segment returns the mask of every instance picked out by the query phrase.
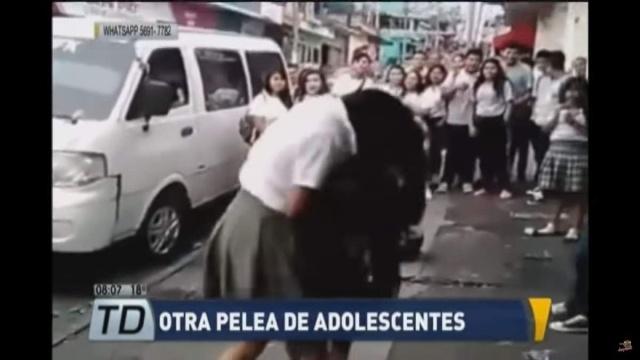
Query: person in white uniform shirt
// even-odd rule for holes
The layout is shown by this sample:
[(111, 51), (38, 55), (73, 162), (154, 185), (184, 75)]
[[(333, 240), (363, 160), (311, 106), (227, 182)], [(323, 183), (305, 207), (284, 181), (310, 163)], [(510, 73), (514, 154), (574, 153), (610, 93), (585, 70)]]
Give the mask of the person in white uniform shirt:
[[(570, 76), (564, 72), (565, 54), (561, 51), (554, 51), (549, 53), (549, 66), (545, 74), (540, 77), (534, 87), (532, 95), (534, 99), (532, 117), (534, 124), (532, 132), (532, 143), (537, 166), (535, 179), (537, 183), (542, 162), (550, 144), (549, 133), (544, 130), (556, 109), (560, 104), (558, 100), (560, 85)], [(533, 196), (534, 200), (543, 200), (543, 193), (537, 188), (526, 192)]]
[(560, 105), (555, 108), (549, 120), (545, 125), (545, 130), (550, 131), (550, 148), (546, 154), (541, 167), (538, 186), (546, 195), (558, 198), (560, 202), (553, 220), (542, 229), (526, 228), (525, 233), (529, 235), (555, 235), (559, 225), (560, 216), (565, 208), (577, 208), (577, 212), (573, 226), (568, 229), (564, 240), (571, 241), (577, 241), (579, 237), (579, 230), (583, 228), (583, 222), (587, 209), (588, 167), (588, 83), (584, 78), (576, 77), (571, 77), (561, 84), (558, 97)]
[(371, 58), (366, 52), (356, 52), (352, 59), (350, 72), (342, 75), (335, 79), (332, 86), (331, 93), (336, 95), (341, 96), (368, 89), (375, 87), (374, 82), (368, 76), (371, 64)]
[(442, 152), (445, 146), (445, 134), (446, 104), (442, 95), (442, 85), (447, 76), (447, 69), (442, 65), (438, 64), (431, 67), (426, 75), (425, 89), (421, 95), (421, 103), (425, 108), (424, 119), (428, 128), (429, 146), (429, 151), (428, 156), (429, 160), (429, 164), (428, 168), (431, 174), (431, 183), (436, 184), (440, 183), (440, 176), (442, 164)]
[(437, 192), (446, 193), (453, 182), (457, 174), (462, 184), (463, 193), (468, 194), (473, 192), (472, 182), (474, 169), (475, 155), (472, 138), (477, 133), (473, 123), (474, 110), (473, 95), (473, 87), (478, 77), (479, 68), (482, 61), (482, 51), (478, 49), (470, 49), (465, 56), (465, 68), (458, 73), (451, 73), (443, 85), (443, 96), (448, 101), (446, 127), (448, 143), (445, 164), (444, 175)]
[(250, 103), (247, 116), (251, 118), (251, 120), (254, 125), (250, 143), (254, 143), (263, 132), (280, 117), (285, 114), (292, 105), (291, 97), (284, 71), (280, 70), (269, 72), (264, 82), (264, 89)]
[[(250, 150), (239, 176), (240, 189), (209, 237), (205, 251), (204, 297), (209, 298), (297, 298), (309, 296), (310, 289), (326, 289), (318, 295), (331, 297), (333, 280), (321, 278), (322, 285), (312, 281), (337, 266), (336, 261), (308, 252), (309, 248), (326, 246), (327, 242), (336, 243), (335, 239), (317, 238), (299, 230), (311, 219), (317, 219), (318, 232), (331, 228), (334, 220), (316, 215), (327, 203), (325, 190), (334, 172), (355, 158), (366, 169), (365, 184), (355, 188), (371, 188), (370, 196), (364, 196), (365, 209), (376, 209), (371, 216), (380, 218), (364, 220), (367, 228), (375, 227), (391, 218), (406, 216), (406, 222), (412, 222), (421, 217), (425, 202), (419, 194), (424, 191), (424, 178), (415, 164), (422, 162), (421, 137), (406, 108), (398, 100), (380, 91), (368, 90), (340, 98), (327, 94), (308, 99), (294, 107), (271, 125)], [(256, 359), (266, 347), (267, 341), (247, 341), (229, 348), (221, 359)], [(308, 356), (327, 356), (323, 341), (316, 344), (287, 343), (287, 350), (292, 359), (325, 358)], [(375, 179), (372, 184), (367, 181), (388, 173), (389, 166), (397, 166), (400, 181), (393, 177), (394, 189), (398, 183), (400, 196), (382, 196)], [(383, 276), (392, 279), (399, 279), (399, 266), (393, 247), (396, 238), (385, 236), (379, 240), (391, 248), (379, 256), (391, 261)], [(341, 358), (347, 359), (348, 347), (348, 343), (339, 350)], [(358, 216), (366, 210), (354, 211), (353, 216)], [(350, 219), (338, 219), (348, 224)], [(388, 136), (389, 131), (398, 137)]]
[(405, 91), (404, 82), (406, 75), (405, 71), (403, 67), (399, 65), (393, 65), (388, 69), (385, 81), (385, 83), (377, 87), (379, 89), (399, 99), (403, 98)]
[(498, 59), (487, 59), (482, 65), (479, 78), (474, 86), (475, 112), (474, 121), (477, 131), (478, 145), (482, 182), (482, 187), (473, 194), (477, 196), (486, 194), (496, 180), (501, 199), (508, 199), (513, 196), (508, 189), (509, 185), (509, 177), (507, 171), (507, 129), (506, 124), (509, 119), (514, 98), (512, 87)]

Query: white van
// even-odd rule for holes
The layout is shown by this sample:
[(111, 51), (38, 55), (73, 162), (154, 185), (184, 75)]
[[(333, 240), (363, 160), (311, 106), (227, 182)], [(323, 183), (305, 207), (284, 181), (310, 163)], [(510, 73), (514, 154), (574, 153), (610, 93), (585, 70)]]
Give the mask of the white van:
[(52, 90), (53, 106), (53, 198), (52, 243), (54, 252), (92, 252), (132, 236), (145, 242), (150, 255), (165, 256), (173, 251), (184, 233), (185, 215), (191, 210), (238, 188), (238, 173), (248, 150), (238, 132), (239, 122), (254, 95), (261, 91), (264, 76), (270, 71), (284, 67), (285, 62), (277, 44), (271, 40), (217, 32), (180, 29), (178, 39), (166, 40), (115, 41), (93, 38), (94, 19), (53, 18)]

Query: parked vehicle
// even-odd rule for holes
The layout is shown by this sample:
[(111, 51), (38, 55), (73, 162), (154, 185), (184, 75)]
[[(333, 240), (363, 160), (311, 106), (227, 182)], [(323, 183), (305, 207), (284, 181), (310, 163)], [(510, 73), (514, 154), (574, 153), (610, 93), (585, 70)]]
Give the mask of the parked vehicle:
[(54, 252), (92, 252), (106, 247), (120, 240), (133, 237), (143, 242), (149, 254), (160, 257), (171, 254), (185, 233), (185, 220), (189, 211), (234, 190), (238, 185), (238, 173), (249, 149), (238, 134), (238, 124), (253, 96), (261, 90), (263, 79), (268, 72), (285, 64), (280, 48), (272, 40), (210, 31), (180, 28), (177, 39), (157, 40), (115, 41), (93, 38), (95, 19), (53, 18), (53, 150), (53, 195), (52, 244)]

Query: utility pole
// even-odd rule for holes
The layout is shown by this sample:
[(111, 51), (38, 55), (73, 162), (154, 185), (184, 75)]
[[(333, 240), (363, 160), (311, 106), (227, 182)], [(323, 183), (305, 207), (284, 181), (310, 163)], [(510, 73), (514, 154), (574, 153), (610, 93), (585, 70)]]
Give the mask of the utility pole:
[(469, 4), (469, 8), (467, 24), (466, 31), (467, 32), (466, 37), (468, 47), (472, 47), (473, 46), (472, 41), (475, 18), (475, 14), (476, 4), (475, 2), (470, 2)]
[(300, 15), (300, 11), (299, 2), (291, 2), (293, 5), (293, 39), (292, 52), (291, 59), (292, 63), (297, 65), (299, 61), (299, 37)]

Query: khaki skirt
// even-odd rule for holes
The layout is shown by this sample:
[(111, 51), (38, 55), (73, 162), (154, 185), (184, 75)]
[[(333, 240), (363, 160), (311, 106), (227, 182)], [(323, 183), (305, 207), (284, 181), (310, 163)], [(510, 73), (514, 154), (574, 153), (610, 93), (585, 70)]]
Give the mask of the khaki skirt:
[(240, 299), (245, 298), (289, 298), (302, 296), (299, 280), (294, 269), (294, 240), (292, 223), (286, 216), (267, 207), (258, 199), (241, 188), (217, 224), (208, 240), (205, 250), (205, 268), (203, 293), (205, 298), (215, 298), (219, 297)]

